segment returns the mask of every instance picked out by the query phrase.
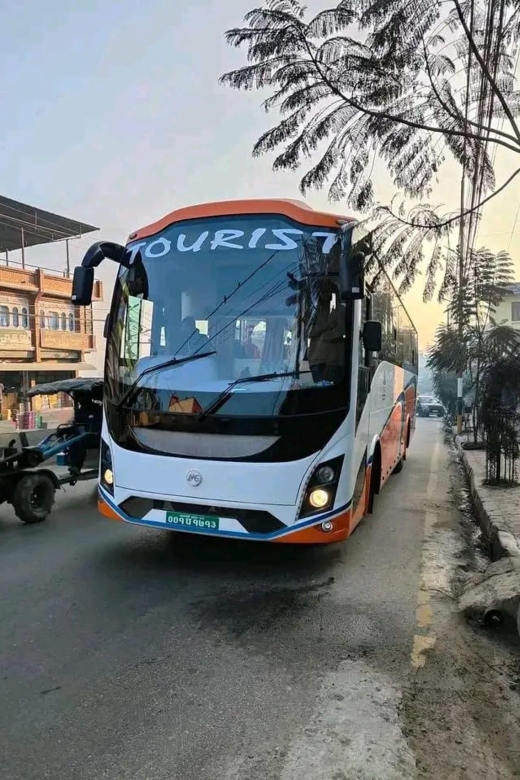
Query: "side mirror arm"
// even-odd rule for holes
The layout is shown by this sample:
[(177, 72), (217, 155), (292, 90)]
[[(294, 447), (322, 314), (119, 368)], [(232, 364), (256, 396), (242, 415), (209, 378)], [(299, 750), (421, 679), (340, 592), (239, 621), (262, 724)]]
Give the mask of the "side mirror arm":
[(130, 262), (126, 262), (126, 252), (125, 247), (113, 242), (101, 241), (92, 244), (85, 254), (82, 263), (82, 267), (87, 268), (96, 268), (102, 263), (105, 258), (109, 259), (128, 267)]

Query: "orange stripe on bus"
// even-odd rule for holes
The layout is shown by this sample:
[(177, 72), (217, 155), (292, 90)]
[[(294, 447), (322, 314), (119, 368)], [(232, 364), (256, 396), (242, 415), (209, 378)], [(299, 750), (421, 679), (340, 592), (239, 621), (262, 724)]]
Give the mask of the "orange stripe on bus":
[(333, 530), (329, 532), (322, 531), (321, 524), (301, 529), (270, 540), (275, 543), (300, 544), (326, 544), (345, 540), (351, 534), (351, 523), (352, 513), (350, 508), (334, 518), (328, 518), (333, 526)]
[(175, 210), (156, 222), (142, 228), (131, 234), (131, 241), (149, 237), (176, 222), (208, 217), (229, 216), (247, 214), (266, 214), (283, 215), (308, 226), (338, 228), (338, 221), (355, 222), (354, 218), (326, 212), (315, 211), (302, 202), (280, 199), (241, 200), (218, 202), (196, 205)]
[(103, 516), (113, 520), (123, 522), (123, 518), (108, 504), (102, 499), (103, 498), (98, 497), (98, 510)]
[(362, 493), (355, 508), (353, 513), (351, 526), (349, 534), (350, 535), (363, 518), (368, 513), (368, 505), (370, 481), (371, 479), (372, 466), (370, 465), (366, 467), (365, 478)]

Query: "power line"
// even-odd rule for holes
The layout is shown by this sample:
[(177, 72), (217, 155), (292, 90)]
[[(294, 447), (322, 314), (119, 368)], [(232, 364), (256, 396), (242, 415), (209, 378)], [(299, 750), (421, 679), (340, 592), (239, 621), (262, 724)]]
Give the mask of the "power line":
[(0, 268), (9, 268), (14, 265), (19, 266), (23, 269), (34, 269), (38, 270), (50, 271), (54, 275), (61, 274), (61, 278), (67, 278), (64, 271), (62, 271), (58, 268), (52, 268), (47, 266), (31, 264), (26, 262), (14, 261), (10, 259), (4, 264), (0, 266)]

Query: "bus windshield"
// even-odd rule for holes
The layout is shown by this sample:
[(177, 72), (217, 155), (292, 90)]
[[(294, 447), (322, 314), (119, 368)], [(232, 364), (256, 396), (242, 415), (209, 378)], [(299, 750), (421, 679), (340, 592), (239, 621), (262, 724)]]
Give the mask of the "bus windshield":
[[(114, 291), (107, 351), (107, 400), (138, 412), (151, 411), (168, 414), (199, 414), (232, 385), (228, 398), (213, 413), (229, 416), (276, 416), (295, 413), (295, 409), (313, 411), (338, 409), (348, 405), (347, 381), (349, 366), (347, 343), (349, 307), (342, 303), (338, 287), (340, 251), (348, 251), (348, 240), (340, 240), (339, 230), (302, 225), (285, 217), (255, 214), (214, 217), (177, 222), (149, 238), (128, 244), (129, 267), (121, 266)], [(304, 405), (289, 402), (300, 393), (308, 399)], [(200, 359), (184, 360), (191, 355), (200, 355)]]

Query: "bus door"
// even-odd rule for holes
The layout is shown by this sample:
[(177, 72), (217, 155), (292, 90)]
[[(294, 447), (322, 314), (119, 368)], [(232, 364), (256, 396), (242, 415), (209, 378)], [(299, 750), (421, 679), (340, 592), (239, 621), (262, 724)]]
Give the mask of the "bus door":
[(355, 426), (356, 425), (353, 470), (354, 487), (353, 492), (353, 512), (354, 522), (358, 522), (364, 514), (368, 474), (368, 458), (370, 423), (370, 389), (372, 373), (371, 358), (370, 354), (365, 351), (363, 340), (363, 327), (366, 320), (371, 320), (371, 298), (368, 291), (366, 297), (360, 301), (361, 310), (358, 343), (358, 361), (357, 396)]

